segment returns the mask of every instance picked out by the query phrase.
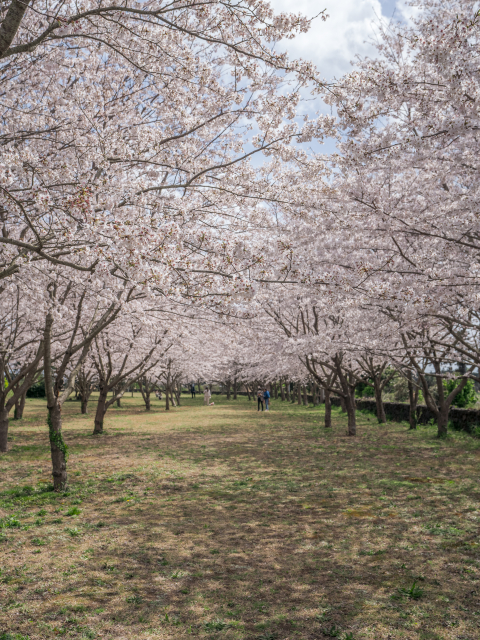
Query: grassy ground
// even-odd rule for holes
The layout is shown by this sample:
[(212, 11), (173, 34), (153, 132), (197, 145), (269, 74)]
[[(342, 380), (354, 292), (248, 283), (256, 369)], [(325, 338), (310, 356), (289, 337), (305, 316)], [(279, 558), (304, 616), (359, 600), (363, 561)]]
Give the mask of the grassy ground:
[(102, 638), (115, 640), (200, 638), (277, 640), (338, 638), (347, 639), (477, 640), (480, 636), (480, 551), (478, 535), (480, 442), (460, 433), (438, 442), (431, 426), (409, 433), (403, 424), (376, 425), (373, 418), (360, 414), (357, 439), (345, 438), (345, 418), (335, 409), (333, 431), (324, 432), (320, 410), (273, 402), (273, 411), (259, 415), (244, 397), (235, 402), (215, 397), (215, 407), (201, 407), (201, 400), (184, 400), (184, 406), (166, 413), (157, 402), (150, 414), (144, 412), (139, 398), (124, 400), (124, 408), (108, 411), (105, 436), (91, 437), (93, 416), (80, 416), (78, 403), (65, 404), (65, 439), (70, 448), (70, 491), (62, 496), (48, 491), (50, 469), (44, 402), (29, 400), (24, 421), (12, 425), (11, 451), (0, 458), (1, 571), (0, 576), (0, 639)]

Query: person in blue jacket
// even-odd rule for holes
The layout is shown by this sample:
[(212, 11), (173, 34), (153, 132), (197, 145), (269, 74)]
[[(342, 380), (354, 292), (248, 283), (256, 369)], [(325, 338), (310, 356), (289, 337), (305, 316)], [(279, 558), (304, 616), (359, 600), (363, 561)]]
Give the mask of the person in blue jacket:
[(267, 388), (265, 388), (263, 394), (264, 399), (265, 403), (265, 410), (268, 411), (269, 411), (269, 406), (270, 394)]

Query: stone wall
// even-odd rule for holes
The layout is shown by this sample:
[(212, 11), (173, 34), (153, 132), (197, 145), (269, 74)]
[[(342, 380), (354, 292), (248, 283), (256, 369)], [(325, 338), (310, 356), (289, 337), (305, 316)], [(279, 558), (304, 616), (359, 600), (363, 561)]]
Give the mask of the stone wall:
[[(461, 430), (471, 433), (475, 431), (476, 427), (480, 425), (480, 410), (463, 409), (452, 407), (449, 413), (449, 420), (452, 424), (454, 429)], [(399, 403), (385, 402), (384, 406), (387, 419), (396, 422), (409, 421), (409, 405), (404, 403)], [(417, 410), (417, 420), (419, 424), (428, 424), (432, 419), (436, 422), (434, 414), (424, 405), (418, 405)], [(365, 411), (376, 415), (376, 404), (374, 400), (357, 399), (356, 403), (357, 409)], [(340, 399), (336, 397), (332, 397), (332, 404), (336, 406), (340, 406)]]
[[(463, 409), (452, 407), (449, 413), (449, 420), (452, 424), (454, 429), (461, 430), (471, 433), (475, 431), (476, 427), (480, 427), (480, 410)], [(387, 420), (398, 422), (409, 422), (409, 405), (405, 403), (384, 402), (384, 407)], [(436, 422), (434, 414), (424, 405), (417, 405), (417, 422), (420, 424), (428, 424), (432, 419)], [(366, 411), (376, 416), (376, 404), (374, 400), (356, 399), (357, 410)], [(333, 406), (340, 406), (340, 398), (333, 396), (331, 402)], [(313, 404), (313, 396), (308, 394), (308, 401)], [(237, 392), (237, 395), (247, 396), (247, 392)], [(212, 392), (215, 394), (225, 394), (222, 392)], [(251, 394), (252, 398), (256, 399), (256, 394)]]

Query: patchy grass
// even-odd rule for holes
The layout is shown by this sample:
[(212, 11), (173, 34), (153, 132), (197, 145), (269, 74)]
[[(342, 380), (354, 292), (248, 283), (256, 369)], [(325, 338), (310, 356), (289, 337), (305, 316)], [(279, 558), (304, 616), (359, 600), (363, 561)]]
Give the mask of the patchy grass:
[(203, 407), (201, 399), (183, 401), (184, 406), (165, 412), (157, 401), (149, 414), (143, 411), (140, 398), (125, 398), (123, 408), (108, 411), (105, 436), (91, 437), (93, 416), (81, 416), (76, 402), (65, 404), (65, 437), (70, 449), (70, 491), (59, 496), (52, 492), (44, 402), (29, 400), (24, 421), (12, 424), (11, 451), (0, 458), (0, 639), (98, 638), (116, 640), (200, 638), (276, 640), (339, 638), (343, 640), (475, 640), (480, 637), (479, 461), (480, 442), (458, 432), (439, 442), (431, 426), (410, 433), (404, 424), (376, 425), (373, 417), (360, 414), (357, 439), (346, 438), (346, 419), (335, 409), (333, 430), (327, 434), (322, 426), (322, 409), (272, 402), (272, 412), (260, 414), (245, 398), (230, 402), (216, 396), (214, 407)]

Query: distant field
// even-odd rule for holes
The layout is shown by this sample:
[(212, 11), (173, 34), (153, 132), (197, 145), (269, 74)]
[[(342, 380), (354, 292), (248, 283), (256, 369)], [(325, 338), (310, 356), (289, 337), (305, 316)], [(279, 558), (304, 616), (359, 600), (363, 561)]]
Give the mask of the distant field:
[(147, 414), (139, 397), (123, 399), (123, 407), (108, 410), (105, 435), (92, 438), (94, 402), (88, 416), (81, 416), (79, 403), (67, 402), (64, 409), (65, 439), (70, 449), (68, 494), (57, 495), (49, 490), (50, 469), (45, 402), (29, 399), (23, 421), (11, 424), (11, 451), (0, 458), (0, 606), (0, 640), (80, 638), (115, 640), (199, 638), (277, 640), (339, 638), (343, 640), (478, 640), (480, 636), (480, 483), (480, 441), (458, 432), (441, 442), (435, 438), (436, 427), (420, 427), (416, 433), (399, 424), (376, 425), (373, 417), (359, 414), (358, 438), (346, 438), (346, 418), (335, 408), (333, 431), (324, 432), (321, 408), (306, 408), (274, 401), (271, 413), (261, 413), (244, 397), (227, 402), (223, 396), (214, 396), (215, 407), (202, 407), (202, 398), (182, 400), (183, 406), (166, 412), (156, 399)]

